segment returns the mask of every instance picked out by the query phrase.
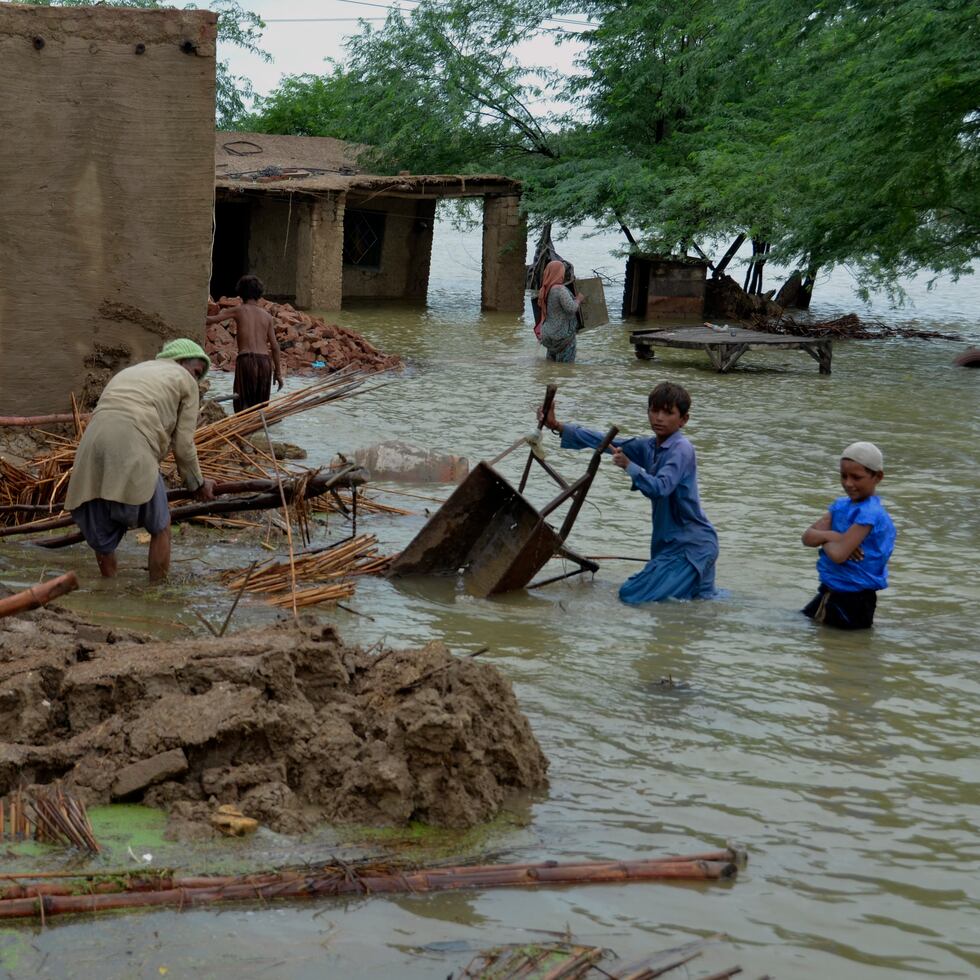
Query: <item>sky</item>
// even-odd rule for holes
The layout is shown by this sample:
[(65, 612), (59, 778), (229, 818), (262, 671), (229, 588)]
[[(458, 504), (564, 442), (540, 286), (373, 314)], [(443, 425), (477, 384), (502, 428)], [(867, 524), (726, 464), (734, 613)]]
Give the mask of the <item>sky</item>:
[[(273, 61), (268, 63), (231, 45), (221, 45), (218, 55), (221, 60), (227, 60), (233, 74), (249, 77), (258, 95), (266, 95), (274, 89), (283, 75), (324, 72), (326, 58), (344, 59), (343, 43), (345, 35), (359, 33), (358, 18), (379, 28), (392, 8), (411, 10), (416, 4), (410, 0), (240, 0), (243, 8), (257, 13), (267, 24), (260, 46), (272, 55)], [(540, 64), (571, 73), (574, 58), (580, 47), (574, 40), (558, 45), (545, 37), (515, 48), (515, 55), (525, 64)], [(553, 25), (573, 32), (576, 28), (572, 22)], [(581, 15), (569, 14), (567, 21), (585, 21)]]

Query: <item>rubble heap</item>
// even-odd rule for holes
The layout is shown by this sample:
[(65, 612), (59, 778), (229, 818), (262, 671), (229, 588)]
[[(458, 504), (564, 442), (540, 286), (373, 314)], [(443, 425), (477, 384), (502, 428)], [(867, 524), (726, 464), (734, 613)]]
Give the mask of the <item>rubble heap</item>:
[(160, 642), (95, 627), (53, 607), (0, 620), (0, 797), (18, 786), (63, 780), (65, 787), (89, 805), (135, 800), (166, 809), (178, 821), (204, 826), (216, 804), (231, 804), (278, 832), (300, 833), (319, 821), (400, 826), (414, 819), (438, 826), (467, 827), (494, 817), (508, 792), (545, 787), (547, 763), (505, 677), (489, 663), (453, 656), (440, 642), (415, 650), (364, 651), (342, 644), (333, 628), (310, 621), (247, 631), (227, 637)]
[[(308, 375), (320, 372), (332, 372), (348, 366), (360, 369), (380, 371), (402, 367), (401, 358), (381, 352), (355, 331), (336, 324), (328, 324), (322, 319), (297, 310), (288, 303), (274, 303), (261, 298), (257, 304), (269, 312), (275, 320), (283, 367), (287, 375)], [(237, 350), (235, 321), (229, 320), (208, 326), (204, 346), (217, 370), (234, 371)], [(208, 315), (214, 315), (222, 310), (241, 305), (238, 297), (223, 297), (216, 302), (209, 299)]]

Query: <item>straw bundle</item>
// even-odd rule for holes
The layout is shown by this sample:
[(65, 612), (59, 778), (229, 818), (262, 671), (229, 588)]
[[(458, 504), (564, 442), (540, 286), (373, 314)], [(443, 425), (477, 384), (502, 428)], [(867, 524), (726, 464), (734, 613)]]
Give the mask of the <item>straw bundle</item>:
[(4, 839), (5, 827), (9, 839), (18, 840), (32, 839), (44, 843), (65, 843), (94, 854), (100, 853), (100, 846), (96, 840), (84, 805), (80, 800), (65, 792), (59, 783), (51, 787), (40, 787), (30, 794), (18, 789), (11, 793), (7, 809), (9, 816), (5, 819), (4, 802), (0, 799), (0, 842)]
[[(252, 444), (247, 438), (263, 429), (262, 414), (269, 425), (329, 403), (382, 387), (384, 383), (363, 387), (373, 372), (343, 369), (297, 391), (199, 428), (195, 434), (195, 444), (203, 475), (220, 483), (251, 478), (271, 479), (275, 478), (276, 460), (269, 452)], [(0, 526), (30, 523), (40, 515), (63, 516), (62, 508), (77, 448), (85, 423), (76, 412), (75, 434), (71, 436), (42, 433), (50, 451), (31, 460), (27, 470), (0, 459)], [(172, 456), (161, 465), (165, 480), (173, 486), (180, 480)], [(298, 468), (289, 474), (295, 476), (306, 471)], [(33, 530), (45, 530), (44, 525)]]
[[(255, 568), (231, 570), (221, 574), (220, 579), (231, 590), (243, 590), (268, 597), (267, 601), (276, 606), (291, 606), (294, 596), (297, 607), (347, 598), (354, 594), (354, 584), (348, 580), (356, 576), (383, 573), (391, 559), (377, 554), (377, 539), (372, 535), (361, 535), (328, 547), (314, 550), (298, 555), (291, 561), (271, 560)], [(315, 584), (310, 589), (294, 590), (293, 581)]]

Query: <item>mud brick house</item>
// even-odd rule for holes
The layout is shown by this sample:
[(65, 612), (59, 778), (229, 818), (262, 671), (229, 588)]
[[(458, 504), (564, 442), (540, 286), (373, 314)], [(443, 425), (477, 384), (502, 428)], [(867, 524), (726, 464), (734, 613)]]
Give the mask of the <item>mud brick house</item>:
[(623, 315), (655, 320), (703, 319), (704, 311), (707, 263), (696, 258), (631, 255), (627, 261), (624, 290)]
[(213, 296), (232, 295), (238, 277), (249, 272), (262, 277), (269, 297), (306, 309), (337, 311), (348, 300), (362, 298), (424, 300), (427, 294), (436, 202), (446, 198), (483, 198), (482, 308), (516, 312), (523, 309), (526, 243), (526, 226), (519, 212), (520, 183), (494, 175), (415, 175), (381, 176), (364, 173), (358, 164), (358, 146), (330, 138), (218, 132), (215, 145), (215, 230), (211, 286)]
[(0, 414), (38, 414), (66, 410), (70, 393), (81, 386), (95, 347), (121, 348), (131, 362), (154, 356), (165, 338), (182, 335), (202, 338), (209, 266), (214, 178), (213, 161), (216, 14), (205, 11), (0, 5)]

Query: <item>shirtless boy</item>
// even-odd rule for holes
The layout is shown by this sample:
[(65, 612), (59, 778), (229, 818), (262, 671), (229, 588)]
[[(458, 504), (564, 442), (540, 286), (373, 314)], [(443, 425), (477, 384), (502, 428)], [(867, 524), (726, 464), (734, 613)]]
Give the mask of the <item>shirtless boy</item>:
[(283, 384), (279, 346), (275, 333), (275, 322), (272, 316), (257, 303), (264, 293), (264, 284), (255, 276), (248, 275), (241, 278), (236, 285), (236, 292), (243, 302), (239, 306), (227, 309), (205, 319), (208, 325), (233, 319), (237, 326), (236, 336), (238, 351), (234, 383), (234, 409), (237, 413), (270, 400), (273, 376), (280, 391)]

